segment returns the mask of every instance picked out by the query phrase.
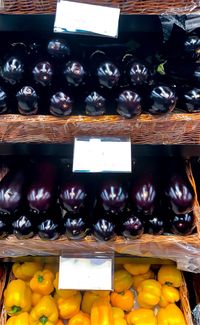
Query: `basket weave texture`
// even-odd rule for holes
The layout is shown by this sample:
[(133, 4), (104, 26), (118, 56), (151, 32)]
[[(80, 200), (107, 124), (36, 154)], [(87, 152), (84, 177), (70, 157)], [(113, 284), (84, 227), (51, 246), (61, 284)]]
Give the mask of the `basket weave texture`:
[[(200, 10), (200, 0), (170, 0), (166, 1), (154, 0), (84, 0), (83, 2), (86, 3), (103, 5), (115, 7), (119, 7), (122, 13), (133, 14), (164, 14), (168, 13), (179, 14), (184, 14), (194, 12)], [(57, 1), (55, 0), (4, 0), (4, 7), (1, 11), (1, 13), (8, 13), (19, 14), (28, 13), (32, 14), (43, 13), (55, 13), (56, 5)], [(80, 0), (73, 0), (76, 1), (81, 2)]]

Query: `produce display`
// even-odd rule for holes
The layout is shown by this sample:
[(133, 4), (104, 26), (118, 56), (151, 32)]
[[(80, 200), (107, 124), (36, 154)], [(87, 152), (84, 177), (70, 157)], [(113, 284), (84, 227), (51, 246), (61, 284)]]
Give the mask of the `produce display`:
[(180, 38), (178, 32), (172, 44), (179, 42), (180, 52), (171, 48), (170, 40), (162, 46), (157, 41), (157, 48), (150, 49), (145, 56), (146, 48), (141, 49), (143, 45), (135, 41), (123, 44), (106, 42), (94, 44), (82, 43), (74, 48), (74, 44), (67, 37), (61, 38), (49, 38), (49, 36), (44, 40), (37, 40), (30, 42), (26, 39), (5, 40), (5, 46), (0, 55), (0, 114), (11, 112), (27, 115), (38, 114), (50, 114), (61, 117), (78, 114), (95, 116), (105, 114), (119, 114), (127, 119), (146, 112), (153, 114), (162, 114), (172, 112), (176, 106), (189, 112), (200, 112), (199, 61), (200, 39), (197, 30), (185, 35)]
[(13, 275), (7, 285), (4, 292), (4, 308), (7, 316), (7, 320), (6, 324), (10, 325), (17, 324), (29, 325), (33, 324), (70, 325), (157, 325), (171, 324), (176, 325), (185, 325), (187, 324), (183, 313), (180, 308), (181, 306), (180, 301), (181, 297), (179, 289), (182, 285), (183, 281), (182, 275), (175, 265), (163, 265), (159, 267), (155, 265), (130, 263), (118, 266), (114, 274), (114, 291), (82, 291), (58, 289), (58, 265), (54, 264), (49, 264), (43, 265), (36, 262), (13, 263), (12, 269)]
[(61, 235), (65, 235), (68, 239), (75, 240), (83, 239), (86, 235), (91, 235), (98, 240), (113, 240), (119, 235), (132, 239), (137, 239), (145, 233), (156, 235), (188, 235), (195, 232), (195, 216), (193, 211), (195, 199), (195, 192), (187, 176), (183, 162), (178, 162), (170, 159), (165, 161), (169, 169), (164, 176), (160, 173), (158, 168), (150, 168), (150, 164), (143, 166), (140, 161), (136, 162), (133, 173), (125, 176), (121, 175), (110, 175), (106, 177), (100, 176), (74, 174), (60, 162), (40, 161), (27, 162), (23, 167), (12, 167), (0, 182), (0, 237), (4, 238), (10, 234), (14, 234), (18, 238), (30, 238), (37, 234), (44, 240), (55, 240)]

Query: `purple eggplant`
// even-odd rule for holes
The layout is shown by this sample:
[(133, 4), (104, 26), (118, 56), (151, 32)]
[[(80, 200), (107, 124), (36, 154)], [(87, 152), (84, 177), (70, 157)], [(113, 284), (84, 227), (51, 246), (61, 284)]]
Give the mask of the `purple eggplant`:
[(173, 90), (166, 86), (156, 86), (152, 91), (150, 97), (150, 104), (149, 113), (153, 114), (162, 114), (172, 112), (174, 109), (175, 108), (177, 99), (175, 94)]
[(38, 164), (37, 165), (35, 169), (34, 178), (31, 184), (28, 189), (27, 194), (27, 198), (29, 209), (37, 214), (42, 213), (48, 210), (53, 206), (55, 205), (56, 198), (55, 193), (56, 195), (56, 169), (54, 165), (48, 162), (42, 162)]
[(79, 212), (80, 208), (84, 207), (87, 194), (86, 190), (84, 186), (81, 182), (76, 181), (71, 180), (73, 181), (68, 181), (63, 183), (60, 189), (60, 192), (59, 197), (61, 206), (66, 210), (70, 212)]
[(12, 223), (13, 233), (18, 239), (23, 239), (32, 238), (36, 233), (36, 228), (34, 219), (32, 215), (27, 211), (25, 212), (19, 212), (15, 214), (14, 219)]
[(10, 57), (5, 63), (2, 68), (2, 76), (4, 79), (6, 81), (13, 85), (21, 81), (22, 78), (24, 73), (24, 67), (22, 63), (18, 58), (14, 57)]
[(200, 59), (200, 38), (196, 35), (189, 35), (185, 41), (184, 44), (184, 50), (189, 59), (191, 59), (196, 61)]
[(144, 214), (147, 215), (151, 215), (153, 212), (156, 206), (157, 200), (157, 193), (155, 181), (152, 174), (147, 174), (145, 175), (141, 175), (132, 185), (130, 197), (133, 207), (136, 208)]
[(63, 223), (61, 214), (61, 210), (59, 206), (56, 206), (46, 211), (40, 215), (40, 217), (38, 221), (37, 228), (39, 237), (44, 240), (54, 240), (58, 239), (62, 232), (63, 227)]
[(149, 71), (145, 65), (141, 63), (137, 62), (133, 63), (130, 69), (129, 74), (130, 79), (132, 84), (135, 86), (140, 86), (148, 83), (150, 75)]
[(173, 212), (177, 214), (183, 214), (191, 212), (193, 208), (194, 204), (194, 200), (195, 196), (193, 188), (188, 179), (179, 174), (173, 174), (170, 178), (165, 193), (169, 201), (169, 203)]
[(32, 87), (28, 86), (26, 86), (22, 88), (16, 95), (18, 102), (18, 109), (20, 113), (20, 114), (27, 115), (37, 114), (38, 110), (38, 97), (35, 91)]
[(89, 229), (86, 221), (87, 219), (86, 214), (83, 212), (85, 211), (80, 211), (76, 213), (73, 213), (67, 212), (63, 218), (64, 222), (64, 230), (67, 237), (72, 240), (78, 240), (82, 239), (89, 233)]
[(0, 239), (6, 238), (8, 235), (12, 233), (12, 218), (10, 214), (6, 213), (0, 212)]
[(100, 194), (100, 201), (104, 210), (113, 213), (119, 213), (124, 210), (125, 207), (127, 202), (128, 194), (122, 185), (116, 181), (112, 181), (107, 182), (101, 187)]
[(100, 65), (97, 70), (97, 74), (100, 85), (102, 85), (102, 86), (110, 89), (117, 86), (120, 78), (120, 73), (118, 68), (111, 62), (107, 61), (101, 64)]
[(20, 206), (21, 205), (23, 201), (26, 178), (26, 173), (20, 170), (21, 171), (11, 171), (7, 173), (1, 181), (0, 184), (0, 212), (3, 212), (11, 214), (19, 210)]
[(165, 223), (163, 218), (155, 216), (149, 216), (149, 217), (146, 223), (145, 228), (147, 233), (154, 235), (159, 235), (163, 234), (164, 230)]
[(7, 104), (7, 96), (5, 92), (4, 93), (3, 89), (0, 88), (0, 114), (4, 114), (8, 109)]
[(68, 45), (64, 40), (60, 39), (53, 39), (48, 42), (47, 49), (48, 52), (51, 56), (56, 58), (59, 59), (65, 58), (65, 57), (70, 55), (70, 49)]
[(133, 239), (141, 237), (144, 232), (144, 226), (141, 217), (137, 214), (130, 210), (125, 213), (120, 229), (121, 227), (120, 231), (123, 236), (127, 238)]
[(107, 241), (115, 239), (116, 235), (116, 227), (114, 223), (109, 219), (111, 218), (107, 218), (106, 213), (102, 213), (93, 223), (93, 227), (92, 225), (93, 231), (93, 235), (99, 240)]
[(53, 70), (52, 66), (49, 62), (45, 61), (44, 62), (40, 62), (34, 67), (32, 72), (33, 74), (34, 79), (36, 82), (37, 83), (43, 86), (49, 86), (51, 83), (53, 74)]
[(133, 91), (127, 90), (125, 91), (124, 91), (119, 95), (118, 100), (117, 113), (126, 118), (131, 118), (131, 117), (140, 115), (142, 111), (141, 103), (141, 99), (139, 95)]
[(71, 98), (62, 92), (58, 92), (52, 96), (50, 100), (50, 112), (52, 115), (61, 117), (70, 115), (72, 113), (73, 101)]
[(83, 66), (77, 61), (70, 61), (68, 62), (67, 63), (65, 67), (64, 74), (64, 75), (69, 85), (75, 86), (75, 87), (79, 86), (83, 83), (86, 73)]
[(173, 234), (180, 235), (190, 235), (193, 231), (195, 228), (195, 218), (193, 212), (188, 213), (171, 216), (171, 230)]
[(86, 106), (85, 110), (87, 115), (93, 116), (97, 116), (105, 114), (106, 110), (105, 104), (106, 100), (103, 96), (100, 95), (95, 91), (93, 92), (87, 96), (85, 100)]
[(188, 91), (184, 93), (184, 99), (183, 97), (184, 105), (187, 111), (191, 113), (200, 112), (200, 89), (198, 88), (193, 88)]

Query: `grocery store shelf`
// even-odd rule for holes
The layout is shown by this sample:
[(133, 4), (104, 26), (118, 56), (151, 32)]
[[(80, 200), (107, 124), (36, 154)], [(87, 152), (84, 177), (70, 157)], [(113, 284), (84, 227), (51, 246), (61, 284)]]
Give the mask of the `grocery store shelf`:
[(52, 241), (45, 241), (36, 236), (35, 238), (18, 240), (15, 236), (10, 236), (0, 242), (0, 258), (7, 259), (18, 258), (26, 256), (57, 256), (71, 254), (77, 254), (85, 253), (90, 254), (115, 252), (117, 254), (142, 257), (151, 257), (161, 259), (165, 258), (175, 261), (182, 270), (196, 272), (200, 270), (200, 260), (199, 256), (200, 242), (198, 235), (182, 236), (153, 236), (147, 234), (136, 240), (127, 240), (121, 237), (119, 237), (114, 241), (109, 242), (97, 241), (90, 237), (88, 237), (81, 241), (69, 241), (66, 237), (62, 236), (60, 239)]
[(45, 116), (39, 115), (30, 117), (10, 114), (1, 116), (0, 123), (0, 143), (73, 143), (75, 136), (125, 136), (130, 137), (133, 144), (151, 144), (155, 145), (162, 144), (168, 145), (179, 144), (184, 144), (191, 145), (200, 144), (200, 113), (196, 114), (189, 114), (175, 113), (163, 116), (152, 116), (147, 114), (143, 114), (137, 118), (128, 120), (116, 115), (111, 115), (96, 117), (76, 116), (72, 116), (64, 118), (58, 118), (51, 116)]

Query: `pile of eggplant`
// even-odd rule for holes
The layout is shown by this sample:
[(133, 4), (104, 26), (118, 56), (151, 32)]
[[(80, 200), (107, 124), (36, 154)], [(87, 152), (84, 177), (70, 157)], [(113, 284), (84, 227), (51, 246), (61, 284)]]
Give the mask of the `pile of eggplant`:
[(11, 168), (0, 182), (0, 238), (4, 238), (13, 233), (18, 239), (25, 238), (30, 238), (36, 235), (45, 240), (55, 240), (64, 235), (71, 240), (80, 240), (90, 234), (98, 240), (113, 240), (119, 235), (132, 239), (137, 239), (145, 233), (156, 235), (188, 235), (195, 232), (195, 217), (193, 213), (195, 194), (183, 166), (168, 162), (168, 168), (164, 176), (160, 173), (159, 168), (144, 168), (140, 163), (136, 164), (132, 174), (124, 175), (115, 174), (114, 176), (109, 175), (72, 174), (71, 170), (50, 161), (42, 161), (38, 162), (30, 162), (19, 168)]

